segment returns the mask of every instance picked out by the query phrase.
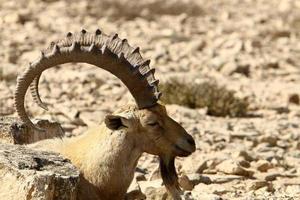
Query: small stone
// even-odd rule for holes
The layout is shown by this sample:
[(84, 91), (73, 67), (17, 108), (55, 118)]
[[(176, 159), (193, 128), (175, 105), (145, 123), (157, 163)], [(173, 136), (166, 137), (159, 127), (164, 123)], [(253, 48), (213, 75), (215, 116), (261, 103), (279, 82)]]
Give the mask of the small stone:
[(160, 200), (172, 200), (172, 197), (167, 193), (169, 192), (167, 192), (165, 187), (153, 188), (155, 187), (148, 187), (145, 192), (145, 194), (147, 197), (147, 199)]
[(79, 126), (79, 127), (73, 130), (72, 133), (73, 136), (77, 136), (82, 134), (86, 132), (87, 131), (87, 127), (83, 126)]
[(211, 182), (209, 183), (214, 183), (219, 184), (226, 183), (237, 180), (241, 180), (245, 179), (245, 177), (236, 175), (221, 175), (218, 174), (214, 175), (207, 175), (207, 176)]
[(237, 64), (234, 62), (230, 62), (225, 64), (222, 66), (221, 72), (226, 75), (231, 75), (235, 72), (237, 68)]
[(160, 179), (161, 178), (160, 173), (160, 169), (158, 164), (155, 168), (155, 170), (154, 168), (150, 174), (149, 179), (149, 180), (153, 181), (152, 180)]
[(286, 37), (290, 37), (291, 33), (290, 31), (280, 30), (281, 31), (276, 31), (272, 33), (272, 38), (277, 39), (275, 38)]
[(278, 69), (279, 67), (279, 62), (277, 61), (270, 61), (266, 63), (265, 62), (264, 68), (267, 69)]
[(185, 200), (194, 200), (193, 196), (192, 195), (191, 191), (183, 191), (183, 195), (181, 195), (181, 198)]
[(15, 12), (9, 12), (11, 13), (5, 16), (4, 17), (4, 21), (8, 24), (15, 24), (19, 22), (20, 21), (20, 17), (19, 13)]
[(261, 143), (265, 143), (264, 142), (269, 144), (271, 146), (275, 146), (277, 143), (278, 138), (276, 136), (272, 135), (263, 135), (263, 136), (259, 138), (259, 142)]
[(247, 151), (241, 150), (243, 151), (238, 151), (233, 154), (233, 157), (238, 158), (239, 157), (243, 157), (245, 160), (250, 162), (254, 160), (254, 158), (252, 156), (251, 157)]
[(254, 131), (250, 130), (252, 131), (236, 132), (231, 133), (231, 135), (232, 139), (236, 139), (235, 138), (239, 139), (243, 139), (254, 140), (252, 139), (260, 135), (260, 133), (256, 131)]
[[(272, 151), (272, 148), (268, 147), (268, 144), (266, 143), (259, 143), (261, 144), (257, 145), (255, 149), (257, 152), (258, 157), (265, 160), (272, 161), (273, 159), (277, 159), (279, 157), (277, 156), (275, 151)], [(281, 159), (282, 159), (281, 155), (280, 158)]]
[(205, 160), (201, 160), (195, 159), (195, 160), (190, 157), (183, 163), (182, 167), (182, 171), (183, 171), (187, 173), (201, 173), (206, 169), (208, 168), (207, 163), (207, 161)]
[(241, 166), (240, 165), (237, 161), (231, 160), (225, 160), (216, 167), (218, 171), (228, 174), (239, 175), (248, 177), (252, 177), (254, 173), (253, 171), (249, 170), (246, 169)]
[(273, 168), (273, 166), (269, 161), (265, 160), (260, 160), (256, 162), (255, 166), (259, 171), (264, 172), (269, 171), (267, 170)]
[(189, 180), (192, 182), (193, 186), (194, 186), (200, 183), (208, 184), (212, 183), (212, 182), (209, 176), (202, 175), (198, 173), (194, 173), (192, 174), (187, 174)]
[(296, 184), (298, 185), (288, 185), (286, 189), (286, 193), (294, 196), (298, 196), (299, 198), (299, 192), (300, 194), (299, 190), (300, 192), (300, 184)]
[(229, 185), (225, 185), (213, 184), (207, 185), (203, 184), (199, 184), (193, 189), (192, 193), (196, 200), (197, 199), (202, 199), (201, 196), (201, 194), (213, 194), (220, 195), (228, 193), (232, 190)]
[(66, 136), (68, 132), (69, 133), (73, 131), (75, 128), (76, 130), (76, 126), (72, 124), (68, 123), (70, 124), (65, 123), (67, 124), (63, 124), (62, 126), (63, 130), (66, 132)]
[(232, 74), (237, 73), (245, 75), (247, 77), (249, 76), (250, 72), (250, 65), (244, 65), (238, 64), (235, 62), (231, 62), (227, 63), (223, 66), (221, 71), (226, 75), (234, 75)]
[(236, 159), (238, 160), (237, 161), (242, 167), (249, 168), (250, 167), (250, 163), (247, 161), (243, 159), (245, 158), (240, 157)]
[(278, 141), (277, 141), (276, 145), (281, 148), (284, 149), (286, 149), (291, 145), (290, 142), (286, 141), (280, 140)]
[(136, 171), (134, 175), (135, 178), (133, 178), (137, 181), (146, 181), (147, 180), (144, 173), (137, 171)]
[(296, 142), (295, 147), (297, 150), (300, 150), (300, 142)]
[(197, 199), (204, 200), (222, 200), (224, 199), (220, 196), (215, 194), (211, 194), (201, 193), (193, 192), (193, 196), (195, 200)]
[(250, 184), (249, 186), (248, 184), (248, 190), (257, 190), (261, 188), (269, 185), (270, 184), (266, 181), (258, 180), (254, 180), (256, 181), (252, 181)]
[(298, 105), (300, 104), (300, 99), (298, 94), (291, 94), (288, 99), (288, 102), (291, 103)]
[(135, 179), (134, 179), (131, 184), (127, 191), (126, 198), (126, 200), (142, 200), (146, 199), (146, 197), (141, 191), (140, 187)]
[(263, 175), (263, 179), (266, 181), (272, 181), (276, 180), (277, 177), (281, 177), (282, 175), (280, 173), (276, 172), (270, 172), (272, 173), (268, 173)]
[(190, 180), (189, 180), (188, 176), (184, 175), (180, 177), (179, 177), (178, 181), (180, 186), (185, 190), (191, 191), (194, 187), (194, 185), (192, 181)]
[(163, 184), (162, 179), (156, 179), (158, 180), (150, 181), (140, 181), (139, 184), (140, 187), (142, 192), (145, 194), (146, 194), (147, 187), (148, 188), (161, 188), (159, 187), (163, 186)]

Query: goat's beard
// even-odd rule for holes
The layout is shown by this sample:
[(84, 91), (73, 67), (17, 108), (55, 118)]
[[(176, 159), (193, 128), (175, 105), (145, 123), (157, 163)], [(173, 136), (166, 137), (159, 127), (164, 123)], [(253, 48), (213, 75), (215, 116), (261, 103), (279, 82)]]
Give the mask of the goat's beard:
[(182, 191), (179, 186), (177, 172), (176, 173), (175, 162), (175, 157), (173, 156), (160, 156), (160, 168), (161, 176), (163, 180), (164, 184), (168, 191), (171, 195), (174, 200), (181, 200), (180, 194), (181, 196), (182, 192)]

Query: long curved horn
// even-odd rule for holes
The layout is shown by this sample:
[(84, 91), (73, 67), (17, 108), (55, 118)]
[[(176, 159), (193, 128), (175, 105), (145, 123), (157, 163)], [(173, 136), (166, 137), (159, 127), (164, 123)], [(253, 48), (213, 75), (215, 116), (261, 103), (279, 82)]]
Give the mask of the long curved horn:
[[(24, 98), (30, 84), (33, 83), (32, 87), (36, 89), (36, 96), (40, 101), (37, 85), (38, 87), (38, 80), (43, 71), (57, 65), (72, 62), (82, 62), (91, 64), (108, 71), (115, 75), (124, 83), (131, 93), (135, 100), (139, 109), (150, 107), (156, 104), (161, 94), (158, 89), (158, 80), (155, 79), (154, 74), (154, 70), (149, 67), (150, 61), (143, 59), (139, 51), (139, 48), (134, 48), (129, 45), (126, 39), (121, 40), (117, 34), (107, 36), (97, 29), (94, 34), (88, 33), (84, 30), (79, 33), (68, 33), (65, 39), (52, 43), (46, 50), (42, 51), (39, 59), (29, 65), (29, 66), (22, 75), (18, 77), (17, 84), (14, 96), (16, 110), (21, 120), (30, 126), (35, 127), (27, 115), (24, 106)], [(33, 84), (34, 79), (37, 84)]]
[(48, 108), (46, 104), (44, 104), (40, 97), (39, 90), (38, 91), (39, 85), (39, 81), (41, 74), (40, 74), (36, 77), (35, 77), (33, 81), (30, 85), (30, 91), (34, 101), (36, 103), (40, 106), (39, 107), (43, 108), (44, 110), (48, 110)]

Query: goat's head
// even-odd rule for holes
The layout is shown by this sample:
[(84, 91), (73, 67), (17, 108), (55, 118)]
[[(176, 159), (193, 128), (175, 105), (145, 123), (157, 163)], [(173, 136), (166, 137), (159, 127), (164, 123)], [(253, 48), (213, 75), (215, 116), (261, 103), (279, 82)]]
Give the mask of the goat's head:
[(105, 122), (108, 128), (115, 130), (118, 129), (123, 128), (127, 129), (128, 134), (135, 134), (135, 138), (139, 141), (140, 147), (143, 151), (152, 154), (162, 156), (166, 155), (175, 156), (187, 156), (195, 151), (195, 143), (193, 139), (185, 130), (181, 125), (168, 116), (165, 106), (158, 104), (151, 107), (143, 109), (139, 109), (133, 106), (122, 109), (118, 111), (111, 115), (106, 115)]
[[(26, 70), (18, 79), (15, 94), (15, 104), (16, 110), (21, 120), (29, 126), (35, 127), (25, 112), (24, 101), (26, 92), (30, 86), (33, 98), (42, 108), (46, 109), (40, 98), (38, 91), (38, 86), (39, 78), (43, 71), (57, 65), (72, 62), (85, 62), (107, 70), (119, 78), (127, 87), (135, 99), (136, 104), (135, 108), (126, 113), (120, 112), (106, 116), (105, 121), (107, 127), (111, 129), (126, 128), (133, 131), (143, 144), (143, 151), (160, 156), (161, 160), (161, 169), (164, 181), (166, 182), (167, 187), (177, 180), (176, 172), (174, 166), (174, 156), (186, 156), (195, 151), (195, 143), (192, 137), (185, 132), (184, 128), (168, 116), (164, 106), (160, 105), (158, 101), (161, 94), (158, 90), (158, 81), (154, 76), (154, 70), (149, 67), (150, 60), (144, 60), (140, 54), (139, 48), (132, 48), (128, 43), (126, 39), (121, 40), (117, 34), (109, 36), (105, 35), (99, 29), (92, 33), (87, 33), (84, 29), (79, 33), (68, 33), (65, 39), (52, 43), (46, 50), (42, 51), (39, 59), (31, 64)], [(173, 178), (166, 175), (173, 172)]]

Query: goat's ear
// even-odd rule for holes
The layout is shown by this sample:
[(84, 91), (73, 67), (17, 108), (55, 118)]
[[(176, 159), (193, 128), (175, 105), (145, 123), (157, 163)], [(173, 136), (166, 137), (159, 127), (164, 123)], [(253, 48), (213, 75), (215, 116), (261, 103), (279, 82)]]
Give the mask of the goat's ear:
[(129, 118), (130, 118), (129, 116), (113, 115), (106, 115), (104, 121), (107, 127), (112, 130), (116, 130), (123, 126), (124, 127), (129, 127), (130, 125)]

